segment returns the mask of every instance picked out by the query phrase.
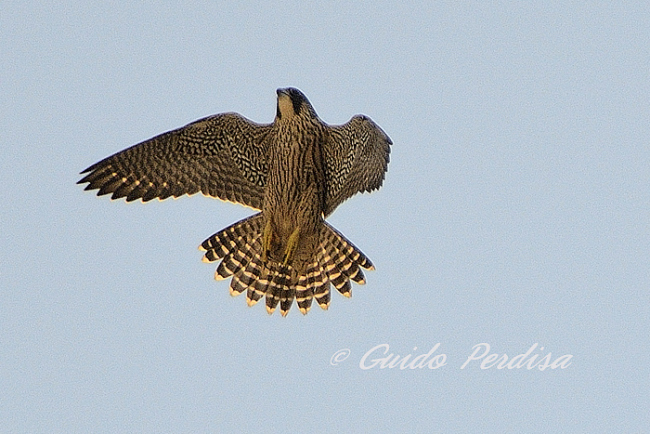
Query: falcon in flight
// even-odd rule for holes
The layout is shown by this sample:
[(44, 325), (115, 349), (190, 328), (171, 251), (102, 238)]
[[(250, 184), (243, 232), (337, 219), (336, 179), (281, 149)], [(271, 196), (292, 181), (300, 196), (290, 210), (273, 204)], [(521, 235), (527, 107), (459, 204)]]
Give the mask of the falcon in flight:
[(381, 128), (365, 115), (357, 115), (344, 125), (331, 126), (321, 121), (303, 93), (295, 88), (277, 89), (277, 113), (272, 124), (257, 124), (235, 113), (226, 113), (210, 116), (147, 140), (115, 154), (87, 168), (79, 184), (87, 183), (86, 190), (98, 190), (97, 195), (111, 194), (111, 199), (126, 198), (127, 203), (140, 198), (144, 202), (200, 192), (204, 195), (245, 205), (259, 212), (216, 233), (201, 244), (205, 262), (220, 261), (214, 276), (218, 280), (232, 277), (230, 292), (233, 296), (246, 291), (249, 307), (265, 297), (267, 310), (271, 315), (279, 303), (282, 316), (286, 316), (295, 298), (300, 311), (305, 314), (309, 311), (314, 297), (321, 308), (328, 309), (330, 302), (330, 284), (344, 296), (351, 297), (351, 280), (359, 284), (366, 283), (361, 268), (374, 269), (372, 263), (361, 251), (324, 220), (338, 205), (358, 192), (369, 192), (381, 187), (388, 166), (391, 141)]

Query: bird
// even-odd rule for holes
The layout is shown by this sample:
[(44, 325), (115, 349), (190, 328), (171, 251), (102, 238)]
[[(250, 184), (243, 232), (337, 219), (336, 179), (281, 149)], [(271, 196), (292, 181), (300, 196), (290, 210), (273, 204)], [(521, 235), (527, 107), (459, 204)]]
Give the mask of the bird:
[(230, 295), (237, 296), (245, 291), (248, 306), (252, 306), (265, 297), (267, 313), (272, 314), (279, 304), (281, 315), (286, 316), (295, 300), (301, 313), (308, 314), (314, 299), (324, 311), (330, 307), (332, 285), (342, 296), (351, 297), (351, 280), (362, 286), (366, 281), (362, 269), (373, 270), (374, 266), (368, 257), (325, 220), (341, 203), (357, 193), (374, 191), (381, 187), (387, 171), (392, 141), (378, 125), (365, 115), (356, 115), (343, 125), (329, 125), (322, 121), (305, 95), (297, 88), (279, 88), (277, 92), (276, 116), (271, 124), (256, 123), (237, 113), (222, 113), (206, 117), (146, 140), (95, 163), (80, 173), (84, 177), (76, 183), (86, 185), (84, 190), (97, 190), (97, 196), (110, 194), (112, 200), (123, 198), (128, 202), (140, 199), (145, 202), (201, 193), (206, 196), (244, 205), (258, 212), (210, 236), (198, 248), (204, 252), (203, 262), (219, 262), (214, 275), (216, 280), (230, 279)]

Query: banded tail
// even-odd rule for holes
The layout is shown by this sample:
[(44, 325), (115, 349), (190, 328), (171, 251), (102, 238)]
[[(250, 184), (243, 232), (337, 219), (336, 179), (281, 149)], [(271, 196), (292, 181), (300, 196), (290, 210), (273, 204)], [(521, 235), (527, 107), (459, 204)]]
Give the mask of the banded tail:
[(213, 235), (201, 244), (200, 249), (206, 251), (202, 261), (209, 262), (221, 260), (215, 272), (215, 279), (220, 280), (231, 277), (230, 294), (235, 297), (246, 290), (248, 306), (252, 306), (265, 296), (268, 314), (273, 313), (279, 302), (282, 315), (286, 317), (295, 297), (301, 313), (305, 314), (310, 310), (314, 297), (321, 308), (326, 310), (330, 303), (330, 283), (345, 297), (351, 297), (351, 280), (361, 285), (366, 283), (361, 267), (372, 271), (374, 267), (368, 258), (339, 232), (324, 221), (321, 227), (319, 237), (320, 242), (312, 262), (303, 273), (289, 265), (285, 266), (269, 259), (265, 265), (262, 260), (263, 216), (259, 213), (234, 224)]

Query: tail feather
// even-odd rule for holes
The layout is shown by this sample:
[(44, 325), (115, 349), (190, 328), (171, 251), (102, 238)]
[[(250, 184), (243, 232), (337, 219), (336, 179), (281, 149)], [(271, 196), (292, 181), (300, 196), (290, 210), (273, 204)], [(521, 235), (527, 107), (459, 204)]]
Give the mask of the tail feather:
[(282, 316), (286, 316), (293, 302), (295, 295), (295, 291), (292, 287), (291, 289), (283, 289), (279, 291), (280, 295), (280, 304), (281, 312)]
[(313, 299), (313, 287), (296, 287), (296, 301), (298, 305), (299, 310), (305, 315), (311, 308), (312, 303)]
[(259, 274), (257, 279), (247, 290), (247, 302), (249, 306), (256, 304), (268, 291), (271, 285), (272, 275), (269, 275), (267, 271), (266, 273)]
[(347, 297), (351, 296), (351, 281), (361, 284), (365, 284), (365, 277), (360, 268), (373, 269), (373, 265), (367, 257), (338, 231), (325, 222), (319, 231), (320, 242), (311, 264), (301, 273), (290, 265), (284, 265), (270, 260), (264, 263), (261, 258), (263, 230), (263, 220), (261, 212), (236, 223), (213, 235), (201, 244), (201, 249), (206, 251), (203, 260), (209, 262), (221, 260), (215, 271), (215, 278), (219, 280), (231, 277), (230, 290), (231, 295), (236, 296), (246, 291), (249, 307), (255, 304), (265, 296), (267, 312), (272, 313), (280, 305), (281, 315), (286, 316), (295, 298), (299, 309), (304, 315), (310, 310), (314, 298), (322, 309), (328, 309), (331, 299), (330, 286), (334, 286), (338, 292)]
[(257, 256), (253, 256), (253, 257), (246, 267), (245, 269), (239, 271), (234, 277), (246, 288), (252, 286), (258, 278), (263, 272), (263, 266), (261, 263), (261, 259)]
[(320, 306), (323, 310), (327, 310), (329, 307), (331, 298), (330, 293), (330, 281), (324, 281), (326, 282), (314, 288), (314, 297)]
[(215, 275), (215, 279), (219, 280), (226, 279), (234, 274), (242, 268), (247, 265), (248, 259), (245, 255), (245, 253), (243, 250), (239, 250), (232, 253), (226, 256), (219, 265), (216, 270)]
[[(258, 239), (240, 239), (230, 245), (232, 250), (224, 256), (222, 261), (217, 268), (215, 272), (215, 280), (222, 280), (232, 276), (231, 289), (237, 293), (242, 292), (237, 290), (241, 282), (239, 278), (234, 275), (240, 275), (240, 272), (246, 269), (251, 261), (255, 259), (255, 253), (261, 246)], [(220, 251), (225, 250), (222, 243)], [(239, 236), (246, 237), (246, 233)]]
[(250, 237), (251, 234), (257, 233), (261, 234), (262, 226), (261, 214), (259, 213), (240, 221), (232, 225), (213, 235), (201, 244), (200, 249), (206, 251), (204, 258), (205, 262), (212, 262), (223, 258), (230, 253), (240, 250), (250, 250), (252, 244), (259, 243), (259, 237)]
[(364, 285), (366, 283), (364, 274), (360, 268), (357, 268), (355, 272), (351, 273), (349, 276), (350, 279), (360, 285)]
[[(276, 264), (269, 280), (269, 285), (266, 291), (266, 298), (267, 312), (272, 314), (280, 302), (282, 315), (285, 316), (288, 312), (288, 308), (285, 309), (287, 294), (285, 294), (285, 290), (290, 287), (290, 282), (287, 277), (287, 273), (289, 273), (288, 267), (278, 267)], [(292, 294), (289, 306), (293, 300), (293, 296)]]
[(343, 284), (340, 286), (336, 286), (337, 291), (344, 296), (350, 298), (352, 294), (351, 293), (351, 285), (350, 280), (345, 280)]
[(267, 312), (272, 314), (275, 309), (276, 309), (278, 304), (280, 300), (279, 292), (273, 291), (269, 291), (266, 296), (266, 302)]
[(231, 281), (230, 288), (230, 292), (231, 296), (236, 296), (242, 293), (242, 292), (248, 288), (248, 285), (244, 284), (242, 280), (240, 279), (239, 278), (239, 274), (235, 274), (232, 279)]
[(349, 241), (338, 231), (326, 222), (323, 222), (325, 227), (329, 230), (321, 231), (321, 233), (329, 242), (329, 243), (334, 249), (332, 250), (340, 252), (342, 256), (347, 256), (350, 261), (357, 264), (362, 267), (371, 270), (375, 269), (372, 262), (355, 246)]
[(301, 313), (306, 314), (311, 308), (314, 295), (314, 288), (320, 275), (318, 268), (318, 262), (315, 262), (310, 265), (306, 273), (299, 277), (296, 287), (296, 300)]

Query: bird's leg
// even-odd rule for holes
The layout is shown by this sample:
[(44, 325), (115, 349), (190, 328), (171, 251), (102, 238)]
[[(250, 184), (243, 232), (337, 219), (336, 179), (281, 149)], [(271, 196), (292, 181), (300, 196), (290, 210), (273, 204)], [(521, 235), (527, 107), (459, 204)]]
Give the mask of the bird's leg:
[(271, 248), (272, 239), (273, 237), (272, 233), (271, 220), (269, 219), (266, 224), (264, 230), (263, 235), (262, 256), (262, 260), (264, 264), (266, 264)]
[(296, 227), (297, 228), (293, 231), (288, 240), (283, 259), (283, 265), (285, 266), (289, 264), (298, 245), (300, 228)]

